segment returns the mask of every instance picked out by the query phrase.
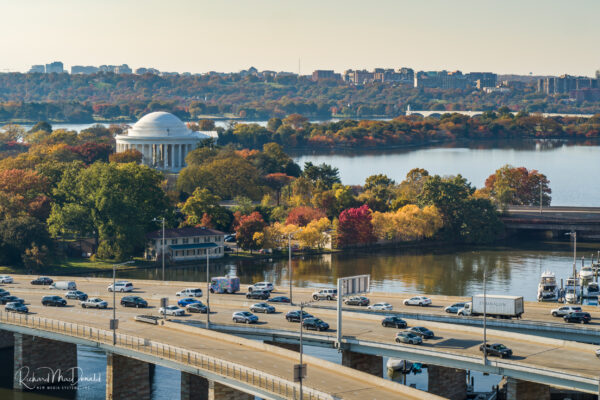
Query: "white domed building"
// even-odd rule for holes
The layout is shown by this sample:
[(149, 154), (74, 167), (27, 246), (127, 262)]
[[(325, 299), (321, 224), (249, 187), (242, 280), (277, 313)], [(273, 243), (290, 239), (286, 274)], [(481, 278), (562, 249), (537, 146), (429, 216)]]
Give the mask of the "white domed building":
[(142, 164), (164, 171), (177, 172), (186, 166), (185, 158), (189, 152), (195, 149), (202, 140), (216, 138), (216, 132), (195, 132), (189, 129), (177, 116), (167, 112), (153, 112), (144, 116), (138, 121), (124, 134), (116, 136), (116, 153), (131, 149), (135, 149), (143, 154)]

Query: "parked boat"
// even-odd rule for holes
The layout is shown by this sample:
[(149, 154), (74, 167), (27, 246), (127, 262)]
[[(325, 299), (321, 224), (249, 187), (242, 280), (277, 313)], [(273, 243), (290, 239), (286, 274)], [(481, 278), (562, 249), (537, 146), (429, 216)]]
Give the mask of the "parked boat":
[(585, 283), (590, 281), (593, 280), (594, 276), (594, 271), (592, 267), (590, 266), (583, 266), (580, 271), (579, 273), (579, 277), (582, 283), (586, 284)]
[(600, 288), (599, 284), (594, 282), (590, 282), (584, 289), (584, 297), (589, 298), (597, 298), (600, 294)]
[(538, 287), (538, 293), (537, 297), (538, 301), (557, 301), (559, 296), (559, 290), (556, 282), (556, 278), (554, 273), (549, 271), (545, 271), (541, 276), (540, 281)]
[(566, 303), (570, 303), (573, 304), (578, 303), (579, 295), (572, 289), (567, 289), (565, 292), (565, 299)]

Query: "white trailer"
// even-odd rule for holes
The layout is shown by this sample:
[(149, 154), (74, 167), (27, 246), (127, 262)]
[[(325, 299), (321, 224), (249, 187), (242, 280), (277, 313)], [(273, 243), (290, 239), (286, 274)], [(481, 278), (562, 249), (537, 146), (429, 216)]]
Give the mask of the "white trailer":
[[(520, 318), (524, 311), (524, 301), (522, 296), (490, 295), (485, 295), (485, 312), (487, 316), (499, 318)], [(472, 297), (472, 301), (465, 304), (465, 307), (459, 310), (457, 314), (464, 316), (478, 316), (484, 314), (484, 295), (479, 294)]]

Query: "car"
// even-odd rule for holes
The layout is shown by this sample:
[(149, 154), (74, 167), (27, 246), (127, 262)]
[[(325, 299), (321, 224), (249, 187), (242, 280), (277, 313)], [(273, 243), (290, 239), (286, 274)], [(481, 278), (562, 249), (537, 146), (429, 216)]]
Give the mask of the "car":
[[(288, 322), (300, 322), (300, 310), (294, 310), (288, 312), (285, 317)], [(313, 318), (313, 316), (305, 311), (302, 311), (302, 319), (309, 318)]]
[(270, 292), (274, 290), (274, 285), (270, 282), (258, 282), (248, 287), (248, 291), (250, 292), (257, 291), (266, 291)]
[(237, 323), (254, 323), (258, 322), (258, 317), (248, 311), (240, 311), (238, 312), (234, 312), (232, 316), (232, 320)]
[(10, 302), (6, 304), (5, 309), (6, 312), (13, 312), (27, 314), (29, 310), (28, 311), (28, 307), (21, 303), (15, 302)]
[(250, 306), (250, 311), (257, 313), (259, 312), (266, 313), (273, 313), (277, 310), (272, 306), (266, 303), (257, 303)]
[(8, 275), (0, 275), (0, 283), (5, 284), (9, 284), (14, 283), (14, 281), (12, 277)]
[(368, 306), (370, 301), (367, 297), (361, 296), (354, 296), (348, 298), (344, 300), (344, 304), (349, 305), (364, 306)]
[(186, 288), (176, 293), (176, 296), (187, 297), (202, 297), (203, 293), (201, 289), (199, 288)]
[(106, 309), (108, 306), (108, 302), (105, 301), (99, 298), (90, 298), (90, 299), (83, 301), (80, 303), (83, 309), (84, 308), (91, 308)]
[(302, 326), (306, 329), (309, 330), (311, 329), (319, 331), (325, 331), (329, 329), (329, 324), (328, 324), (320, 319), (318, 318), (313, 317), (309, 318), (304, 318), (302, 322)]
[(422, 338), (414, 333), (406, 331), (401, 331), (396, 334), (395, 342), (400, 343), (404, 343), (416, 345), (417, 344), (422, 344)]
[(563, 317), (573, 312), (582, 312), (582, 308), (579, 306), (564, 306), (551, 310), (551, 315), (555, 317), (563, 316)]
[(78, 290), (73, 290), (75, 291), (70, 291), (66, 293), (65, 297), (68, 299), (72, 299), (77, 300), (84, 301), (88, 299), (88, 295), (87, 294), (83, 292)]
[(265, 300), (269, 298), (270, 296), (270, 292), (268, 291), (259, 290), (255, 291), (249, 292), (245, 295), (247, 299), (256, 299)]
[(231, 243), (237, 242), (236, 241), (236, 235), (234, 234), (230, 234), (232, 235), (226, 235), (224, 238), (224, 242)]
[(394, 308), (393, 307), (391, 304), (384, 302), (380, 303), (378, 303), (371, 305), (367, 307), (369, 310), (382, 311), (390, 311)]
[(77, 286), (75, 282), (71, 281), (56, 281), (49, 286), (49, 289), (67, 290), (69, 291), (73, 290), (77, 290)]
[(404, 300), (403, 303), (406, 306), (410, 305), (423, 306), (427, 306), (432, 304), (432, 300), (427, 297), (423, 296), (416, 296), (409, 299)]
[[(502, 358), (510, 358), (512, 355), (512, 350), (508, 348), (502, 344), (497, 343), (495, 344), (487, 344), (485, 345), (486, 353), (487, 355), (491, 355), (498, 356)], [(480, 351), (482, 352), (484, 351), (484, 347), (483, 343), (480, 347)]]
[(199, 300), (189, 297), (188, 298), (184, 298), (179, 300), (177, 303), (177, 305), (181, 307), (185, 307), (190, 304), (199, 302)]
[(138, 296), (126, 296), (121, 299), (120, 304), (124, 307), (146, 308), (148, 305), (147, 301), (142, 298)]
[(435, 337), (434, 332), (424, 327), (413, 327), (409, 329), (409, 331), (418, 335), (424, 339), (429, 339)]
[(4, 296), (0, 297), (0, 304), (6, 304), (10, 302), (15, 302), (19, 303), (24, 304), (25, 300), (21, 298), (19, 298), (15, 296), (10, 295), (8, 296)]
[(50, 285), (54, 282), (53, 279), (52, 279), (48, 277), (39, 277), (31, 281), (31, 284), (34, 285)]
[(597, 349), (595, 353), (598, 358), (600, 358), (600, 349)]
[(444, 311), (447, 313), (454, 313), (454, 314), (458, 313), (459, 310), (465, 307), (465, 303), (463, 302), (459, 303), (455, 303), (449, 306), (445, 307)]
[(404, 329), (408, 326), (407, 325), (406, 321), (405, 321), (399, 317), (395, 316), (389, 316), (385, 318), (384, 318), (381, 323), (383, 327), (394, 327), (398, 329)]
[(67, 305), (67, 301), (59, 296), (55, 295), (50, 295), (52, 296), (44, 296), (41, 301), (42, 305), (45, 306), (65, 306)]
[(317, 291), (313, 292), (312, 296), (313, 300), (333, 300), (337, 299), (337, 289), (322, 289)]
[(289, 297), (283, 296), (277, 296), (267, 300), (268, 302), (283, 303), (291, 303), (291, 301)]
[(0, 288), (0, 297), (6, 296), (10, 295), (10, 292), (4, 289)]
[(167, 305), (169, 306), (159, 308), (159, 314), (164, 315), (181, 316), (185, 315), (185, 310), (175, 305)]
[[(117, 292), (129, 292), (133, 290), (133, 285), (131, 282), (125, 281), (119, 281), (115, 282), (115, 288), (114, 290)], [(112, 292), (113, 290), (113, 284), (110, 284), (107, 288), (108, 292)]]
[(566, 315), (563, 318), (565, 322), (579, 323), (586, 324), (590, 322), (591, 320), (591, 316), (589, 313), (585, 312), (573, 312)]
[(208, 307), (200, 301), (196, 301), (198, 302), (191, 303), (186, 306), (186, 310), (191, 313), (207, 313), (208, 311)]

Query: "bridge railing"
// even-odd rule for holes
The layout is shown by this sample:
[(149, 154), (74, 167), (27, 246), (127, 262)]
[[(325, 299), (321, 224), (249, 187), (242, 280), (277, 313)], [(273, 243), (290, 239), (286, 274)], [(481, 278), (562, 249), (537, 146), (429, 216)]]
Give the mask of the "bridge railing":
[[(133, 350), (137, 352), (147, 354), (209, 372), (284, 397), (296, 400), (338, 400), (335, 396), (304, 386), (302, 399), (299, 396), (299, 385), (285, 378), (266, 373), (255, 369), (179, 347), (131, 335), (116, 333), (116, 346)], [(84, 325), (22, 314), (9, 313), (0, 311), (0, 323), (15, 325), (66, 335), (109, 345), (113, 344), (113, 332)]]

